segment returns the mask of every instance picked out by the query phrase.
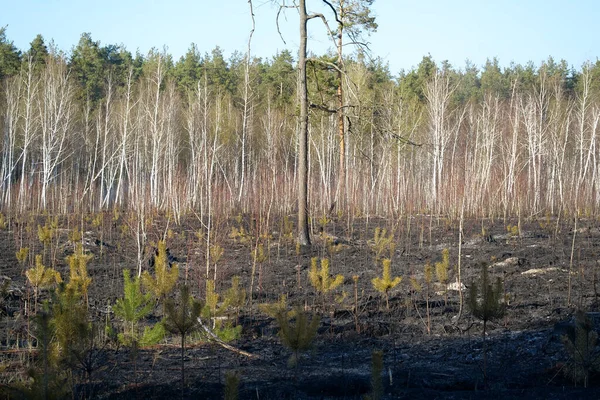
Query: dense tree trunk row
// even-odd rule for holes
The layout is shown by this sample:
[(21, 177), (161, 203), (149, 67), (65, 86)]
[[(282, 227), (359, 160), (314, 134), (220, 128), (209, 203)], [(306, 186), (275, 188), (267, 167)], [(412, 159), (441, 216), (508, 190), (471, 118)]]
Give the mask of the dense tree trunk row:
[[(221, 65), (205, 63), (189, 87), (181, 87), (181, 80), (173, 76), (168, 55), (154, 51), (147, 57), (140, 73), (132, 65), (118, 78), (108, 73), (101, 86), (103, 94), (95, 104), (80, 93), (72, 68), (63, 55), (49, 54), (43, 64), (25, 60), (19, 73), (3, 79), (1, 100), (0, 199), (3, 211), (48, 210), (53, 212), (94, 211), (114, 208), (159, 209), (178, 217), (190, 210), (199, 210), (202, 217), (243, 212), (298, 212), (298, 191), (303, 189), (299, 152), (308, 151), (307, 180), (310, 214), (316, 216), (328, 213), (341, 185), (347, 189), (345, 210), (349, 215), (427, 213), (457, 216), (464, 201), (465, 213), (478, 216), (547, 215), (582, 213), (597, 215), (600, 204), (600, 171), (598, 137), (600, 99), (594, 78), (598, 67), (586, 64), (579, 75), (576, 87), (567, 87), (564, 75), (543, 67), (525, 85), (524, 74), (504, 75), (506, 91), (481, 85), (477, 95), (465, 95), (465, 73), (423, 64), (419, 83), (413, 85), (410, 74), (393, 81), (383, 68), (354, 59), (346, 60), (342, 91), (333, 83), (328, 94), (324, 88), (327, 79), (340, 79), (338, 70), (308, 74), (308, 102), (338, 108), (343, 103), (347, 130), (342, 136), (341, 117), (312, 106), (304, 119), (296, 117), (293, 91), (285, 93), (290, 77), (271, 73), (282, 66), (274, 62), (266, 69), (256, 62), (246, 62), (237, 69), (225, 68), (230, 77), (240, 76), (240, 90), (232, 90), (214, 77)], [(306, 125), (308, 132), (306, 148), (297, 133)], [(340, 142), (343, 138), (346, 161), (340, 155)]]

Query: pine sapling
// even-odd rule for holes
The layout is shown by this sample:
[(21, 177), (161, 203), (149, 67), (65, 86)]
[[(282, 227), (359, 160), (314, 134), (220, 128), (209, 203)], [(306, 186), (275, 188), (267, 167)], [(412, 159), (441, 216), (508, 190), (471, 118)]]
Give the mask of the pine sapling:
[(494, 285), (489, 280), (488, 266), (484, 263), (482, 266), (482, 272), (479, 285), (472, 280), (469, 290), (468, 305), (474, 317), (483, 321), (483, 330), (482, 334), (483, 338), (484, 368), (484, 379), (487, 379), (487, 346), (486, 335), (487, 321), (500, 318), (505, 314), (505, 304), (503, 301), (503, 289), (501, 281), (499, 277)]
[(165, 241), (159, 241), (157, 254), (154, 258), (154, 263), (155, 273), (152, 277), (147, 270), (141, 275), (142, 283), (146, 290), (150, 291), (158, 301), (164, 304), (164, 301), (167, 295), (171, 293), (179, 277), (179, 269), (176, 263), (169, 266), (169, 265)]
[(425, 268), (424, 274), (426, 286), (426, 306), (427, 328), (427, 333), (431, 335), (431, 327), (430, 304), (430, 290), (433, 279), (433, 268), (430, 263), (426, 263)]
[(142, 294), (140, 287), (140, 278), (136, 276), (132, 282), (129, 270), (123, 270), (124, 286), (124, 297), (116, 300), (113, 310), (116, 316), (124, 321), (124, 332), (118, 335), (119, 341), (125, 345), (130, 346), (139, 339), (138, 325), (139, 321), (147, 316), (152, 310), (154, 305), (151, 301), (151, 293)]
[(318, 257), (311, 258), (311, 268), (309, 272), (309, 278), (312, 285), (318, 293), (324, 294), (329, 292), (343, 283), (344, 279), (343, 275), (338, 274), (334, 277), (329, 274), (330, 266), (329, 259), (323, 257), (320, 261), (320, 268), (318, 268)]
[(446, 248), (442, 250), (442, 262), (435, 262), (435, 270), (436, 276), (438, 280), (443, 286), (444, 298), (444, 306), (447, 307), (448, 295), (448, 287), (449, 277), (448, 273), (449, 267), (449, 250)]
[(165, 325), (166, 329), (172, 333), (181, 335), (181, 384), (182, 398), (185, 385), (185, 338), (198, 327), (198, 321), (202, 308), (202, 304), (191, 296), (190, 291), (188, 286), (182, 285), (180, 289), (179, 304), (177, 304), (171, 299), (165, 300), (165, 308), (166, 312)]
[(277, 314), (276, 319), (280, 329), (279, 336), (283, 344), (290, 349), (293, 353), (288, 361), (288, 365), (293, 368), (298, 365), (300, 353), (304, 352), (310, 349), (315, 338), (320, 324), (320, 318), (313, 314), (310, 321), (306, 312), (300, 307), (296, 307), (291, 321), (287, 310), (283, 310)]
[(16, 253), (15, 255), (18, 262), (24, 271), (25, 267), (29, 254), (29, 247), (21, 247)]
[(236, 373), (231, 371), (225, 372), (224, 400), (237, 400), (239, 397), (239, 392), (240, 376)]
[(87, 269), (87, 262), (92, 259), (92, 255), (84, 253), (82, 245), (78, 244), (74, 254), (66, 258), (70, 269), (70, 279), (67, 286), (83, 296), (87, 306), (88, 302), (88, 290), (90, 283), (91, 285), (92, 278), (88, 276)]
[(384, 394), (384, 390), (383, 383), (381, 375), (383, 370), (383, 352), (379, 350), (374, 350), (372, 353), (371, 378), (371, 393), (365, 399), (372, 400), (378, 400), (382, 399)]
[(377, 227), (374, 232), (374, 239), (371, 246), (375, 254), (375, 261), (376, 263), (387, 253), (391, 259), (394, 252), (396, 245), (394, 241), (393, 234), (387, 235), (387, 230)]
[(29, 282), (34, 287), (34, 313), (37, 313), (37, 307), (39, 292), (40, 289), (44, 289), (56, 284), (61, 283), (62, 279), (60, 273), (52, 268), (45, 267), (42, 262), (42, 255), (36, 255), (36, 263), (35, 267), (31, 268), (26, 271), (26, 276)]
[[(225, 294), (221, 303), (219, 305), (220, 296), (215, 290), (215, 283), (211, 280), (207, 280), (206, 285), (206, 291), (205, 304), (202, 310), (202, 314), (203, 318), (212, 320), (212, 324), (211, 328), (218, 337), (225, 342), (228, 342), (238, 338), (241, 332), (241, 325), (234, 326), (228, 313), (232, 310), (237, 312), (244, 302), (246, 297), (245, 290), (241, 289), (239, 285), (239, 278), (235, 277), (232, 280), (232, 286)], [(225, 324), (222, 323), (225, 319)]]
[(402, 278), (398, 277), (391, 278), (391, 259), (385, 259), (382, 261), (383, 267), (383, 272), (382, 277), (377, 277), (372, 279), (372, 283), (374, 288), (379, 292), (385, 295), (386, 303), (386, 307), (389, 312), (389, 291), (397, 286), (401, 282)]
[(600, 370), (600, 351), (598, 348), (598, 334), (595, 330), (592, 322), (585, 312), (578, 310), (575, 316), (575, 326), (570, 328), (562, 338), (566, 350), (570, 358), (569, 362), (566, 365), (565, 373), (571, 377), (576, 382), (583, 382), (584, 388), (588, 387), (590, 373)]

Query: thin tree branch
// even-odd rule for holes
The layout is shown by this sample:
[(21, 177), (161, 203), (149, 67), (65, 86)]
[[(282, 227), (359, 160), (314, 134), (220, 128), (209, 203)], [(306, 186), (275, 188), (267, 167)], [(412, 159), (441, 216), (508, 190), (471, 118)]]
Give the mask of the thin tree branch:
[(339, 18), (336, 10), (330, 2), (326, 0), (322, 0), (324, 3), (328, 5), (334, 14), (336, 22), (341, 26), (343, 27), (344, 25), (342, 21)]

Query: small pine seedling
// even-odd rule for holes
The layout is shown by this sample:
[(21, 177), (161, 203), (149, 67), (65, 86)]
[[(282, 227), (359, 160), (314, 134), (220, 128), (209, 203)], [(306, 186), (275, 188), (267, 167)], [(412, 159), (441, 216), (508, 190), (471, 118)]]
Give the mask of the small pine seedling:
[(320, 322), (320, 318), (313, 314), (310, 321), (306, 312), (300, 307), (296, 307), (294, 310), (293, 322), (289, 319), (287, 311), (283, 311), (277, 314), (276, 320), (280, 328), (279, 336), (283, 344), (290, 349), (293, 353), (288, 361), (288, 365), (292, 368), (297, 367), (300, 353), (307, 351), (312, 347), (313, 340), (315, 339)]
[(383, 272), (382, 277), (377, 277), (372, 279), (372, 283), (374, 288), (379, 292), (384, 294), (386, 299), (386, 307), (389, 311), (389, 291), (395, 287), (401, 282), (402, 278), (400, 277), (391, 278), (391, 259), (385, 259), (382, 261), (383, 267)]
[(375, 261), (378, 262), (387, 250), (390, 258), (393, 254), (396, 246), (393, 236), (393, 232), (387, 237), (387, 230), (377, 227), (374, 232), (374, 238), (373, 243), (371, 247), (375, 253)]
[(594, 329), (593, 323), (587, 315), (582, 310), (578, 310), (575, 316), (575, 326), (570, 329), (562, 338), (566, 350), (570, 358), (569, 362), (566, 364), (565, 373), (569, 376), (576, 382), (582, 382), (586, 389), (588, 386), (590, 373), (600, 370), (600, 352), (597, 346), (598, 342), (598, 334)]
[(384, 390), (383, 383), (381, 375), (383, 370), (383, 352), (380, 350), (374, 350), (372, 353), (371, 378), (371, 393), (365, 397), (369, 400), (378, 400), (382, 399), (384, 394)]
[(501, 280), (498, 278), (495, 284), (490, 283), (489, 278), (488, 266), (484, 262), (482, 265), (482, 272), (479, 285), (472, 281), (469, 290), (468, 302), (467, 303), (473, 316), (483, 321), (483, 329), (482, 334), (483, 338), (484, 366), (483, 371), (484, 375), (484, 379), (487, 379), (487, 348), (486, 335), (487, 321), (500, 318), (505, 314), (505, 303), (503, 302), (504, 294)]
[(167, 257), (166, 244), (164, 241), (158, 241), (158, 252), (154, 259), (155, 275), (153, 278), (148, 271), (144, 271), (141, 277), (143, 286), (155, 296), (159, 301), (163, 301), (172, 291), (176, 283), (179, 276), (179, 269), (177, 264), (173, 264), (170, 268)]
[(436, 276), (439, 282), (443, 285), (444, 291), (445, 306), (447, 306), (447, 287), (449, 280), (448, 272), (449, 268), (449, 250), (446, 248), (442, 250), (442, 262), (435, 262), (435, 268)]
[(92, 255), (84, 253), (82, 245), (78, 244), (74, 254), (66, 258), (70, 268), (70, 279), (67, 286), (83, 296), (87, 305), (88, 299), (87, 295), (89, 286), (91, 284), (92, 278), (88, 276), (87, 269), (87, 262), (92, 259)]
[(329, 259), (323, 257), (320, 262), (320, 270), (317, 265), (319, 259), (315, 257), (311, 259), (311, 268), (309, 272), (309, 278), (311, 283), (317, 292), (324, 294), (334, 289), (343, 283), (344, 279), (343, 275), (336, 275), (334, 279), (329, 273), (330, 265)]
[(139, 336), (138, 327), (138, 322), (150, 313), (154, 305), (151, 301), (151, 293), (142, 294), (140, 288), (140, 278), (136, 276), (132, 282), (130, 275), (130, 270), (123, 270), (124, 284), (124, 298), (116, 300), (113, 310), (116, 316), (122, 319), (124, 323), (124, 332), (118, 335), (119, 340), (123, 345), (132, 346), (133, 342), (137, 341)]
[(225, 372), (225, 377), (224, 400), (237, 400), (239, 397), (239, 392), (240, 376), (236, 373), (231, 371)]
[(198, 321), (202, 308), (202, 304), (194, 299), (191, 295), (189, 287), (183, 284), (180, 289), (179, 304), (177, 304), (171, 299), (165, 300), (166, 317), (164, 321), (165, 326), (168, 331), (175, 334), (179, 334), (181, 338), (181, 382), (182, 398), (185, 385), (185, 338), (198, 327)]
[(48, 268), (43, 265), (41, 255), (36, 255), (36, 266), (27, 270), (26, 272), (26, 276), (29, 282), (34, 288), (34, 313), (37, 313), (37, 307), (39, 290), (47, 288), (62, 282), (62, 279), (60, 273), (52, 268)]

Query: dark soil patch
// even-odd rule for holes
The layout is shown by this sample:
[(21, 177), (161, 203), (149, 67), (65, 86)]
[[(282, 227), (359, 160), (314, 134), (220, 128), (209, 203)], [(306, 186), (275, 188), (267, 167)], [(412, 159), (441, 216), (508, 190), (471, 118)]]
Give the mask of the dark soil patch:
[[(534, 399), (600, 398), (600, 375), (592, 374), (586, 390), (566, 376), (569, 358), (560, 339), (577, 306), (589, 312), (598, 312), (597, 268), (600, 251), (600, 230), (594, 220), (576, 233), (572, 263), (573, 228), (554, 221), (521, 223), (521, 235), (508, 234), (504, 221), (474, 220), (465, 223), (462, 247), (462, 280), (467, 286), (480, 275), (480, 262), (490, 263), (490, 274), (503, 279), (508, 310), (504, 319), (488, 323), (488, 372), (484, 381), (482, 323), (471, 316), (466, 306), (459, 318), (459, 292), (449, 290), (447, 302), (438, 285), (430, 287), (430, 323), (428, 335), (424, 265), (441, 261), (442, 249), (449, 248), (452, 267), (458, 263), (458, 225), (442, 219), (417, 217), (393, 221), (376, 218), (332, 221), (315, 237), (313, 246), (298, 253), (292, 240), (284, 236), (283, 224), (278, 221), (265, 244), (269, 258), (263, 265), (257, 265), (252, 304), (244, 307), (237, 322), (243, 326), (242, 337), (231, 344), (259, 357), (254, 360), (223, 348), (214, 343), (194, 341), (186, 352), (186, 383), (183, 398), (222, 398), (226, 372), (236, 372), (241, 378), (239, 391), (241, 399), (361, 399), (371, 391), (371, 351), (384, 351), (384, 398), (425, 399), (523, 398)], [(180, 396), (180, 357), (178, 340), (173, 336), (159, 346), (140, 350), (135, 363), (127, 349), (111, 346), (102, 350), (91, 378), (75, 383), (75, 397), (123, 399), (140, 398), (176, 398)], [(10, 284), (2, 305), (2, 384), (7, 393), (19, 394), (11, 389), (24, 376), (26, 367), (33, 361), (35, 352), (30, 352), (29, 321), (24, 310), (33, 296), (14, 254), (23, 244), (39, 255), (43, 249), (33, 234), (13, 224), (11, 229), (0, 231), (0, 272)], [(110, 306), (122, 293), (122, 268), (137, 269), (137, 248), (131, 234), (119, 228), (125, 222), (106, 216), (103, 228), (90, 229), (85, 235), (87, 248), (94, 256), (88, 267), (93, 281), (89, 294), (91, 314), (100, 321), (112, 318)], [(322, 316), (321, 326), (313, 350), (301, 356), (297, 369), (286, 366), (291, 352), (281, 345), (274, 321), (259, 311), (257, 304), (275, 301), (284, 293), (290, 304), (299, 305)], [(256, 237), (230, 235), (232, 226), (254, 233), (252, 218), (246, 217), (221, 224), (214, 242), (225, 248), (224, 255), (217, 265), (217, 292), (224, 293), (233, 275), (241, 276), (243, 287), (249, 289), (253, 265), (251, 253)], [(188, 281), (198, 299), (204, 297), (206, 266), (204, 244), (194, 235), (202, 228), (196, 219), (189, 219), (179, 226), (169, 225), (173, 235), (167, 241), (171, 253), (179, 262), (182, 280)], [(384, 297), (373, 289), (370, 280), (381, 274), (381, 264), (375, 264), (371, 244), (376, 226), (394, 231), (393, 275), (403, 276), (402, 284), (391, 292), (387, 311)], [(331, 274), (344, 274), (345, 282), (333, 295), (316, 295), (307, 278), (311, 256), (331, 258)], [(68, 277), (65, 256), (73, 252), (65, 230), (58, 236), (54, 250), (59, 272)], [(155, 241), (167, 232), (167, 221), (156, 218), (148, 237)], [(354, 308), (354, 276), (358, 277), (358, 311)], [(420, 284), (421, 290), (411, 284), (411, 278)], [(145, 252), (144, 269), (151, 252)], [(336, 300), (345, 291), (346, 297)]]

